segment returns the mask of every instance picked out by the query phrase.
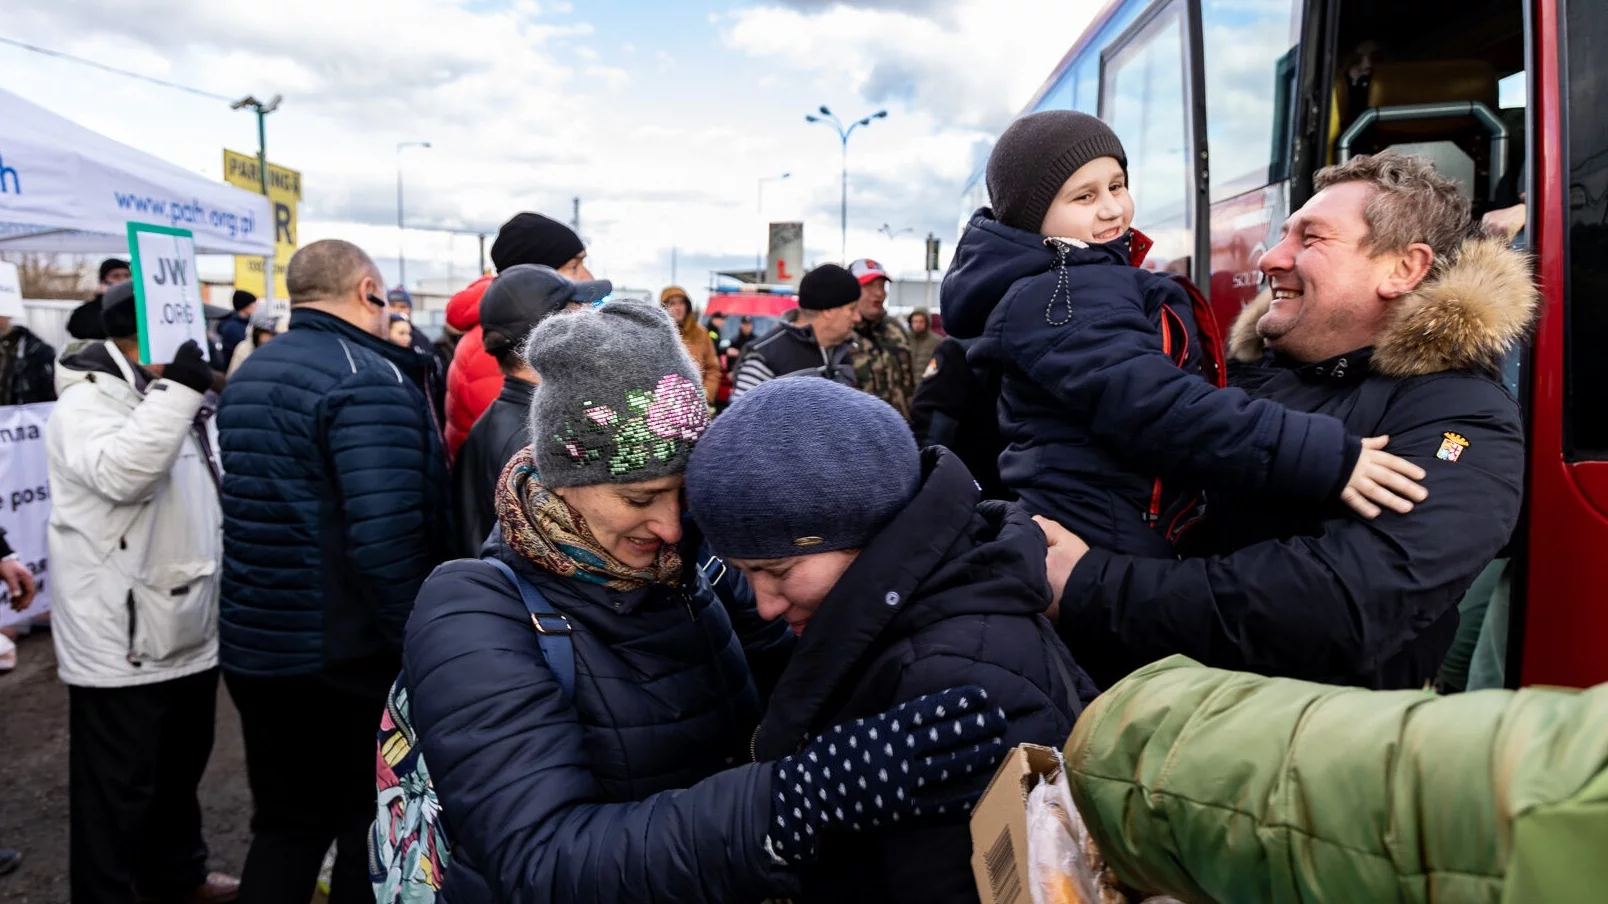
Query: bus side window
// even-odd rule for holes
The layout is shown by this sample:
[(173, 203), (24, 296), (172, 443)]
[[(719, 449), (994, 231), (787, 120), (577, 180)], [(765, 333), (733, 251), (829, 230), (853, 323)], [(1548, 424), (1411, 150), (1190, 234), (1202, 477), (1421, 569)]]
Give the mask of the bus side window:
[(1599, 0), (1568, 0), (1566, 17), (1567, 53), (1569, 196), (1567, 334), (1565, 345), (1565, 452), (1568, 459), (1608, 460), (1608, 115), (1608, 53), (1608, 5)]
[(1194, 246), (1194, 237), (1187, 109), (1190, 99), (1186, 90), (1183, 3), (1171, 2), (1106, 51), (1101, 82), (1100, 114), (1121, 139), (1128, 157), (1129, 184), (1136, 208), (1133, 226), (1147, 233), (1155, 243), (1147, 265), (1185, 274)]
[(1295, 77), (1295, 46), (1299, 37), (1300, 17), (1295, 0), (1279, 0), (1250, 4), (1235, 0), (1201, 0), (1206, 101), (1206, 128), (1211, 157), (1211, 199), (1213, 203), (1254, 190), (1286, 177), (1281, 167), (1287, 159), (1291, 125), (1288, 121), (1288, 104)]

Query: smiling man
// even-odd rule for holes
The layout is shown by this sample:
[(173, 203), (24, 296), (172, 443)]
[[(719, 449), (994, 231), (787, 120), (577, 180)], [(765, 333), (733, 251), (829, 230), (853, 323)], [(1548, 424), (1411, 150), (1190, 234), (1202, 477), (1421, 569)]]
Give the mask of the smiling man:
[(1457, 600), (1507, 541), (1517, 519), (1522, 494), (1523, 440), (1519, 408), (1497, 380), (1501, 361), (1531, 326), (1537, 298), (1527, 259), (1497, 243), (1468, 239), (1469, 203), (1426, 159), (1384, 153), (1324, 169), (1315, 179), (1316, 194), (1285, 223), (1281, 240), (1260, 260), (1272, 290), (1242, 312), (1230, 336), (1231, 381), (1251, 394), (1297, 410), (1338, 416), (1353, 436), (1389, 436), (1389, 450), (1424, 468), (1428, 499), (1404, 515), (1388, 510), (1372, 521), (1358, 519), (1337, 503), (1324, 506), (1211, 494), (1208, 523), (1185, 543), (1197, 557), (1175, 560), (1122, 556), (1094, 548), (1052, 522), (1041, 522), (1050, 537), (1051, 586), (1062, 587), (1058, 627), (1075, 655), (1104, 687), (1132, 668), (1177, 652), (1213, 666), (1377, 688), (1415, 688), (1432, 678), (1457, 629)]

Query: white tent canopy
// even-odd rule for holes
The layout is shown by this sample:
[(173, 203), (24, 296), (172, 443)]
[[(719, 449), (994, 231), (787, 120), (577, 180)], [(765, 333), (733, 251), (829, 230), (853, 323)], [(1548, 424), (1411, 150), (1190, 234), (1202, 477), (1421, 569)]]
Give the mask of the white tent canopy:
[(59, 252), (129, 252), (126, 225), (132, 221), (192, 230), (197, 252), (273, 256), (273, 226), (266, 198), (205, 177), (116, 142), (0, 89), (0, 251)]

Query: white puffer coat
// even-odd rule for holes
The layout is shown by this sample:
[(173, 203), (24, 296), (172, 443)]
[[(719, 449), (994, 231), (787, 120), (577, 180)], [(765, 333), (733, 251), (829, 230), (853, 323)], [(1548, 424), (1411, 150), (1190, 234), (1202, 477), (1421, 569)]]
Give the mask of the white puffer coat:
[(207, 397), (186, 386), (161, 379), (150, 383), (143, 395), (136, 387), (134, 369), (111, 342), (99, 342), (57, 363), (56, 382), (59, 398), (46, 427), (52, 506), (48, 536), (52, 579), (52, 630), (63, 683), (94, 687), (130, 686), (173, 680), (217, 665), (217, 616), (222, 545), (216, 427), (209, 415), (200, 429), (195, 424)]

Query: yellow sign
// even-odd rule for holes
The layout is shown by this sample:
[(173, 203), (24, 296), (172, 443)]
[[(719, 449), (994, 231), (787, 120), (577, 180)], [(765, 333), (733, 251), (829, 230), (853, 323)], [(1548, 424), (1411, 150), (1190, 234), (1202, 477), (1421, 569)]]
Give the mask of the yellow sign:
[[(290, 259), (297, 247), (297, 207), (301, 194), (301, 173), (269, 163), (268, 169), (268, 197), (272, 211), (272, 220), (275, 236), (275, 298), (281, 307), (289, 300), (285, 274)], [(224, 154), (224, 180), (232, 185), (261, 195), (262, 189), (257, 157), (226, 150)], [(262, 297), (265, 293), (263, 261), (260, 257), (236, 256), (235, 287)]]

